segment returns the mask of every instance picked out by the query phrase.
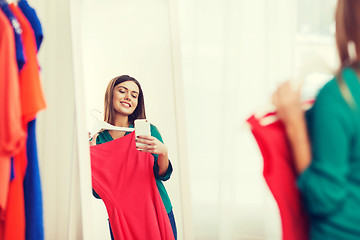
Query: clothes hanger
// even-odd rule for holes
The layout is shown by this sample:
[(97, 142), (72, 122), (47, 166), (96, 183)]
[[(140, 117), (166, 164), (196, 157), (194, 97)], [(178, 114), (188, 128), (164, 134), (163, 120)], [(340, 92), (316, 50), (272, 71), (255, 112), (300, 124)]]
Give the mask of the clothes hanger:
[(90, 113), (90, 115), (96, 119), (96, 123), (93, 126), (91, 131), (90, 132), (90, 139), (97, 133), (101, 131), (102, 130), (114, 130), (126, 132), (132, 132), (136, 129), (132, 128), (120, 127), (112, 125), (104, 121), (99, 120), (93, 113), (96, 111), (97, 112), (101, 114), (101, 112), (95, 109), (93, 109)]

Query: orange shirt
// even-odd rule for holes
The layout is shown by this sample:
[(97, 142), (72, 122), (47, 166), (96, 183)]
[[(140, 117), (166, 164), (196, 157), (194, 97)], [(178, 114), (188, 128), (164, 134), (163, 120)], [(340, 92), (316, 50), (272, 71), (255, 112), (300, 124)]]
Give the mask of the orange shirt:
[(19, 22), (23, 31), (22, 35), (23, 47), (26, 58), (26, 62), (21, 71), (20, 72), (20, 94), (21, 100), (23, 121), (25, 125), (32, 120), (35, 119), (37, 113), (41, 110), (45, 109), (46, 105), (43, 91), (40, 79), (39, 68), (37, 57), (37, 49), (35, 37), (33, 30), (30, 24), (27, 19), (18, 7), (13, 4), (9, 4), (10, 8), (12, 12)]
[(1, 10), (0, 12), (0, 91), (0, 222), (3, 217), (3, 211), (6, 205), (8, 189), (10, 177), (10, 157), (19, 152), (20, 149), (24, 148), (26, 140), (26, 133), (23, 127), (21, 119), (21, 107), (19, 91), (19, 86), (18, 69), (16, 59), (14, 33), (9, 21)]

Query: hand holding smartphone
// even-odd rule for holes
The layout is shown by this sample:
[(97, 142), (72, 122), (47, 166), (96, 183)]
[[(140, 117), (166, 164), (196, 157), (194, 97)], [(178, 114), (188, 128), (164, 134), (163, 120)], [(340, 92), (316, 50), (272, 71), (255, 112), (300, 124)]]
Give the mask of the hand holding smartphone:
[[(137, 119), (134, 121), (135, 129), (135, 134), (136, 138), (141, 135), (144, 135), (151, 136), (150, 127), (150, 122), (146, 119)], [(136, 142), (136, 147), (144, 145), (146, 144)]]

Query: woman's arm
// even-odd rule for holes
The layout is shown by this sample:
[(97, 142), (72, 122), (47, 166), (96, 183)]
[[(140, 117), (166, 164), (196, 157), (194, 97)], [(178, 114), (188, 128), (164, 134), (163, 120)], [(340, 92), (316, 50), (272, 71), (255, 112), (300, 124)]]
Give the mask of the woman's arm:
[(166, 173), (169, 166), (168, 153), (167, 147), (161, 142), (156, 138), (152, 136), (140, 135), (135, 141), (140, 143), (144, 143), (146, 145), (137, 146), (137, 149), (144, 152), (147, 152), (158, 155), (158, 158), (157, 163), (159, 167), (159, 174), (160, 176), (165, 174)]
[(290, 82), (286, 82), (279, 87), (273, 96), (273, 102), (277, 109), (277, 113), (278, 117), (282, 120), (285, 126), (286, 131), (291, 147), (295, 163), (296, 171), (300, 174), (308, 167), (311, 161), (311, 149), (305, 118), (304, 113), (301, 107), (300, 94), (300, 90), (294, 90), (291, 86)]
[(295, 166), (298, 174), (301, 174), (309, 165), (311, 161), (311, 150), (309, 138), (305, 121), (306, 120), (302, 119), (297, 123), (286, 123), (286, 131), (291, 147), (295, 163)]

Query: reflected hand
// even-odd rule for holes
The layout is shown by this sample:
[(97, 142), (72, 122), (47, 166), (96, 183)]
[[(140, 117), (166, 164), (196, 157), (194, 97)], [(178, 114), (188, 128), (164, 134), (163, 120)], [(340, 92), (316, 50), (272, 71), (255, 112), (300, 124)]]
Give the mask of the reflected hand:
[(136, 136), (138, 137), (134, 140), (138, 143), (142, 143), (146, 145), (137, 146), (136, 148), (140, 151), (145, 152), (147, 152), (160, 155), (167, 156), (168, 152), (167, 147), (160, 141), (156, 138), (151, 136), (141, 135), (140, 136)]
[[(89, 141), (90, 146), (92, 146), (96, 145), (96, 141), (97, 137), (99, 134), (98, 133), (94, 135), (92, 139), (88, 139), (90, 140)], [(89, 138), (90, 138), (90, 134), (91, 135), (89, 131)]]

